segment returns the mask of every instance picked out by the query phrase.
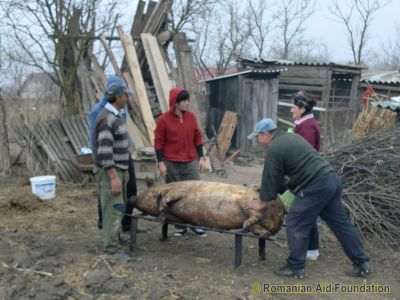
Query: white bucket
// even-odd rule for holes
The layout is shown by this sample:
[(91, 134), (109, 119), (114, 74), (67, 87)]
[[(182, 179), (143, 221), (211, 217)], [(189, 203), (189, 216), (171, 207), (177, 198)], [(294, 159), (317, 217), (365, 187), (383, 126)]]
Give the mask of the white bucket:
[(42, 200), (44, 200), (51, 199), (55, 197), (55, 190), (56, 176), (48, 175), (47, 176), (43, 176), (31, 177), (30, 180), (32, 189), (32, 193), (38, 197)]

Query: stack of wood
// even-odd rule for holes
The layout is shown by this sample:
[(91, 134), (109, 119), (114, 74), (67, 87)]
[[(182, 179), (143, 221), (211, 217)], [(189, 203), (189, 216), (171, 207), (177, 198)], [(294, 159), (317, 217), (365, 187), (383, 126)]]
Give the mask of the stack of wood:
[[(110, 45), (105, 36), (100, 36), (100, 40), (112, 64), (115, 74), (124, 78), (129, 89), (135, 91), (135, 96), (130, 97), (127, 122), (128, 133), (133, 143), (133, 147), (137, 150), (143, 147), (153, 145), (154, 141), (155, 117), (169, 109), (169, 92), (172, 87), (172, 82), (187, 89), (191, 95), (191, 109), (196, 115), (200, 121), (202, 120), (196, 99), (197, 85), (194, 76), (194, 67), (191, 48), (188, 44), (185, 34), (177, 32), (174, 36), (168, 30), (168, 13), (171, 8), (171, 0), (162, 0), (158, 2), (150, 1), (145, 11), (146, 1), (139, 1), (130, 34), (126, 34), (121, 26), (117, 26), (118, 38), (124, 51), (123, 64), (119, 67)], [(94, 72), (97, 76), (90, 76), (101, 79), (93, 84), (91, 94), (97, 95), (92, 99), (101, 99), (104, 89), (105, 76), (95, 57), (91, 55), (89, 60), (84, 65), (90, 68), (84, 73)], [(172, 72), (172, 66), (168, 64), (168, 56), (166, 52), (166, 46), (173, 41), (177, 65), (177, 69)], [(89, 109), (84, 111), (89, 112)]]
[(399, 199), (400, 191), (400, 177), (399, 173), (400, 167), (400, 129), (398, 126), (376, 134), (372, 134), (365, 137), (352, 144), (325, 154), (324, 155), (341, 175), (343, 183), (343, 197), (344, 203), (352, 218), (361, 230), (364, 235), (376, 239), (389, 248), (399, 249), (400, 245), (400, 203)]
[(396, 113), (389, 110), (375, 107), (368, 107), (361, 112), (356, 121), (353, 127), (352, 136), (355, 141), (366, 136), (366, 135), (376, 133), (395, 126), (397, 117)]
[[(128, 88), (134, 91), (135, 95), (129, 98), (127, 120), (127, 128), (134, 152), (140, 152), (134, 155), (135, 159), (139, 161), (146, 157), (145, 162), (140, 167), (146, 172), (153, 171), (154, 167), (149, 167), (149, 160), (155, 165), (155, 155), (147, 155), (154, 142), (155, 117), (169, 109), (169, 92), (172, 87), (172, 82), (187, 89), (191, 95), (191, 108), (204, 129), (203, 117), (200, 112), (197, 100), (198, 87), (195, 78), (192, 50), (184, 33), (178, 32), (173, 35), (168, 31), (168, 22), (167, 15), (171, 8), (171, 0), (161, 0), (158, 2), (150, 1), (145, 12), (146, 1), (139, 1), (130, 34), (126, 34), (121, 26), (117, 26), (118, 37), (110, 37), (100, 36), (99, 38), (112, 65), (115, 74), (125, 79)], [(58, 140), (54, 138), (54, 134), (44, 134), (52, 130), (52, 125), (46, 124), (24, 128), (23, 130), (16, 130), (18, 140), (25, 140), (26, 145), (31, 144), (37, 154), (35, 158), (40, 162), (36, 174), (49, 172), (49, 165), (57, 166), (51, 170), (57, 170), (61, 180), (77, 182), (81, 182), (83, 176), (75, 176), (66, 169), (72, 168), (70, 158), (80, 153), (80, 147), (90, 147), (87, 139), (89, 135), (88, 126), (79, 126), (72, 122), (75, 131), (81, 131), (75, 134), (85, 138), (77, 148), (70, 138), (66, 141), (67, 132), (61, 132)], [(87, 47), (87, 52), (81, 60), (78, 68), (79, 86), (84, 115), (80, 117), (87, 120), (87, 115), (98, 100), (102, 99), (105, 90), (106, 76), (101, 65), (91, 51), (91, 47)], [(230, 118), (231, 122), (225, 124), (218, 138), (218, 146), (211, 155), (215, 157), (214, 164), (215, 168), (220, 168), (230, 144), (230, 139), (237, 123), (236, 116)], [(120, 43), (124, 51), (124, 58), (120, 67), (109, 43), (115, 40)], [(173, 43), (177, 66), (174, 70), (168, 60), (166, 47), (169, 43)], [(66, 142), (73, 146), (63, 153), (55, 154), (63, 149), (51, 149), (46, 145), (53, 145), (58, 148)], [(58, 120), (62, 124), (70, 121)], [(31, 133), (23, 134), (24, 130)], [(41, 134), (37, 133), (38, 126)]]
[(89, 120), (87, 115), (76, 115), (68, 118), (58, 119), (45, 123), (29, 124), (22, 122), (12, 128), (11, 133), (16, 137), (15, 141), (21, 148), (25, 150), (28, 175), (31, 176), (47, 174), (53, 174), (57, 175), (59, 181), (82, 184), (91, 179), (90, 174), (83, 173), (78, 163), (75, 159), (75, 155), (80, 152), (81, 148), (86, 147), (88, 143)]

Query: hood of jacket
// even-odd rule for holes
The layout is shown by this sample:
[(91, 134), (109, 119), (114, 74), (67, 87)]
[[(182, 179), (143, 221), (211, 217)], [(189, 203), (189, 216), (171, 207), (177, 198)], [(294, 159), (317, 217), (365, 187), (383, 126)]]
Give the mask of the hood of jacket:
[(170, 90), (169, 101), (169, 111), (173, 113), (174, 113), (176, 101), (178, 96), (181, 92), (185, 90), (184, 88), (179, 87), (175, 87)]

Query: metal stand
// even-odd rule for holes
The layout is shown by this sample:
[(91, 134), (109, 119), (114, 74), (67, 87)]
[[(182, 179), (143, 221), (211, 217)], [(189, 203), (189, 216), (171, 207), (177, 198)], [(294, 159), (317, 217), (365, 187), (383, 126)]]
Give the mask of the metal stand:
[[(189, 224), (180, 224), (172, 222), (168, 222), (163, 224), (162, 223), (161, 241), (164, 241), (168, 239), (168, 225), (178, 225), (183, 226), (187, 228), (195, 228), (227, 234), (231, 234), (235, 235), (234, 254), (234, 269), (238, 268), (242, 262), (242, 242), (243, 236), (245, 237), (254, 238), (258, 239), (259, 249), (259, 256), (260, 260), (266, 260), (266, 238), (253, 235), (249, 233), (237, 232), (206, 227), (201, 226), (197, 226)], [(138, 219), (143, 219), (149, 221), (155, 222), (159, 222), (156, 218), (140, 215), (130, 215), (131, 219), (130, 240), (129, 249), (132, 254), (136, 249), (137, 244), (136, 239), (136, 232), (138, 224)]]

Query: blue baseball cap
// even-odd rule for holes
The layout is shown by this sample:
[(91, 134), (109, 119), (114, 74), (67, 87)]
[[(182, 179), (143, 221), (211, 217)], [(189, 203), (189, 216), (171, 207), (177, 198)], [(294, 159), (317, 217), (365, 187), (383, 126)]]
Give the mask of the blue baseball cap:
[(111, 98), (120, 94), (126, 94), (129, 96), (133, 96), (134, 94), (135, 93), (128, 89), (123, 79), (117, 76), (110, 76), (107, 81), (106, 85), (105, 96), (109, 98)]
[(275, 122), (271, 119), (269, 118), (265, 118), (256, 123), (254, 130), (248, 137), (248, 139), (252, 139), (258, 135), (258, 134), (273, 130), (277, 128), (277, 126)]

